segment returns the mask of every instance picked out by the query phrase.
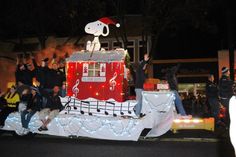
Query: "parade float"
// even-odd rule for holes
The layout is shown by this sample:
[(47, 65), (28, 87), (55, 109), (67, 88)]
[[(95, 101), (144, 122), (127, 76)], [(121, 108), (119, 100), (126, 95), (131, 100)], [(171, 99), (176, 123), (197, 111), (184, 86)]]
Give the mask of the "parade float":
[[(136, 100), (130, 100), (128, 96), (128, 75), (127, 58), (128, 52), (123, 49), (119, 49), (106, 51), (100, 47), (99, 35), (106, 36), (110, 33), (108, 25), (112, 24), (118, 27), (120, 25), (109, 18), (102, 18), (97, 21), (87, 24), (85, 28), (86, 32), (94, 35), (94, 41), (87, 41), (86, 50), (75, 52), (66, 60), (66, 64), (67, 72), (66, 76), (67, 80), (67, 97), (61, 98), (64, 108), (56, 118), (52, 120), (48, 127), (48, 131), (39, 132), (38, 129), (41, 125), (37, 113), (33, 116), (29, 124), (30, 131), (34, 133), (44, 134), (68, 137), (70, 136), (77, 137), (87, 137), (99, 139), (118, 140), (126, 140), (137, 141), (144, 129), (151, 129), (145, 137), (157, 137), (162, 135), (171, 129), (176, 114), (174, 102), (174, 94), (168, 90), (168, 85), (164, 84), (152, 84), (152, 90), (142, 92), (143, 102), (142, 112), (147, 115), (142, 118), (138, 118), (134, 113), (133, 109), (136, 104)], [(5, 123), (3, 130), (13, 130), (20, 135), (22, 130), (20, 114), (16, 112), (9, 115)], [(177, 124), (175, 124), (173, 129), (178, 130)], [(106, 29), (106, 33), (103, 33), (104, 29)]]

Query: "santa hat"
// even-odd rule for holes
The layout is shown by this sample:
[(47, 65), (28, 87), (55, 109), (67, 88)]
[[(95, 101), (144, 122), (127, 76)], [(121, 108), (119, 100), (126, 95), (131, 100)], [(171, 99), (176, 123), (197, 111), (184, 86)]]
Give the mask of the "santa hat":
[(38, 93), (40, 93), (38, 87), (34, 86), (29, 87), (32, 89), (30, 90), (33, 90), (37, 92)]
[(230, 70), (226, 67), (223, 67), (221, 70), (222, 73), (224, 74)]
[(104, 18), (101, 18), (98, 20), (107, 25), (112, 24), (116, 26), (116, 27), (120, 27), (120, 24), (115, 22), (113, 22), (115, 21), (107, 17), (102, 17)]

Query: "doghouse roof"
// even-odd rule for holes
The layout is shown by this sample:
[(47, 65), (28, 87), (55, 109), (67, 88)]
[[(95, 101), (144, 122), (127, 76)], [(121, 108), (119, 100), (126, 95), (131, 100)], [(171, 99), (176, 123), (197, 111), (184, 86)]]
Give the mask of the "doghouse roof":
[(120, 61), (126, 60), (125, 59), (126, 54), (127, 56), (127, 51), (125, 50), (110, 50), (108, 51), (96, 51), (92, 53), (92, 52), (83, 51), (79, 51), (74, 53), (68, 58), (67, 57), (67, 62), (87, 61), (105, 62)]

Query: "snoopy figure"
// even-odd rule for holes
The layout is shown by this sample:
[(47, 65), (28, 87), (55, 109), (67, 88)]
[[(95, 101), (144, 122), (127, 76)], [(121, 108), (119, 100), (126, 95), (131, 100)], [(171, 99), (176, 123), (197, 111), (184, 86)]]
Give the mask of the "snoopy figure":
[(119, 23), (115, 23), (114, 21), (107, 17), (104, 17), (94, 22), (88, 23), (85, 27), (85, 32), (89, 34), (93, 34), (94, 35), (94, 39), (91, 43), (91, 41), (87, 41), (86, 50), (90, 52), (97, 51), (99, 51), (101, 47), (100, 40), (99, 42), (99, 37), (100, 35), (104, 36), (108, 36), (109, 32), (109, 28), (108, 25), (111, 24), (115, 25), (116, 27), (120, 27), (120, 25)]

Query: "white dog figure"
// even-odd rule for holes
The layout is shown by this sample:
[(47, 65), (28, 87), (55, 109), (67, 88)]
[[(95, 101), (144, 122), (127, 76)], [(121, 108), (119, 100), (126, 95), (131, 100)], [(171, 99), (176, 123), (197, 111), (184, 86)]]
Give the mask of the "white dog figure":
[(106, 36), (109, 34), (109, 29), (108, 25), (111, 24), (115, 25), (116, 27), (120, 27), (120, 25), (119, 23), (115, 23), (114, 21), (107, 17), (104, 17), (94, 22), (88, 23), (85, 27), (85, 32), (89, 34), (93, 34), (94, 35), (94, 39), (91, 43), (91, 41), (87, 41), (86, 50), (90, 52), (97, 51), (99, 51), (101, 47), (101, 45), (99, 41), (99, 35)]
[(234, 94), (231, 98), (229, 102), (229, 107), (230, 123), (230, 139), (233, 146), (234, 147), (235, 155), (236, 157), (236, 84), (233, 85), (233, 90)]

